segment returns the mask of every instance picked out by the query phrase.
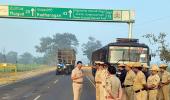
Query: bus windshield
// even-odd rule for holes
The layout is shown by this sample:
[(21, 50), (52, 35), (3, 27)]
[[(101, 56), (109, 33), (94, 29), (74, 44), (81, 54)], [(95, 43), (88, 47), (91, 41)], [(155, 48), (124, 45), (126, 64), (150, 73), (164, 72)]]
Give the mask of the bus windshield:
[(138, 61), (142, 63), (147, 63), (148, 61), (148, 50), (147, 48), (137, 47), (125, 47), (111, 46), (109, 49), (109, 59), (111, 63), (116, 63), (120, 61), (127, 62), (125, 61), (130, 62), (138, 62)]

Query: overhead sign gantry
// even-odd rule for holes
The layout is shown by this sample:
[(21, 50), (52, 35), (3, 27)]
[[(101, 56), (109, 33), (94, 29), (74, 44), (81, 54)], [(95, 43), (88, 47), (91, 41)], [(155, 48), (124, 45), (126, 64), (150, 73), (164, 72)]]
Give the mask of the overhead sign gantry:
[(131, 38), (132, 32), (132, 23), (134, 23), (134, 11), (128, 10), (113, 10), (95, 9), (87, 9), (69, 8), (63, 8), (45, 7), (26, 6), (2, 5), (0, 5), (0, 17), (3, 18), (14, 18), (33, 19), (49, 20), (53, 20), (72, 21), (80, 21), (99, 22), (111, 22), (128, 23), (129, 25), (129, 38)]

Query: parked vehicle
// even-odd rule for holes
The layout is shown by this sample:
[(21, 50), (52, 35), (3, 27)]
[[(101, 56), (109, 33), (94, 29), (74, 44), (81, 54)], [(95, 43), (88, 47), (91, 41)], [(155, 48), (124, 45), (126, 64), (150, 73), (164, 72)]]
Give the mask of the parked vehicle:
[(61, 74), (71, 74), (71, 72), (74, 68), (76, 59), (76, 55), (74, 54), (76, 54), (74, 49), (58, 49), (58, 58), (57, 56), (58, 59), (56, 71), (56, 75)]

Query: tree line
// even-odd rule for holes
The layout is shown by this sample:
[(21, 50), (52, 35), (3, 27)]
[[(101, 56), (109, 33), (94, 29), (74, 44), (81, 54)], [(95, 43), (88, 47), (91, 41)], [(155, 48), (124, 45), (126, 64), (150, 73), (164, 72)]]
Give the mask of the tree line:
[[(18, 53), (14, 51), (11, 51), (5, 54), (4, 53), (0, 53), (0, 63), (10, 63), (14, 64), (18, 63), (23, 64), (43, 64), (54, 65), (56, 64), (57, 56), (57, 51), (58, 49), (62, 49), (66, 48), (69, 49), (73, 49), (78, 53), (77, 49), (79, 46), (79, 42), (77, 38), (74, 34), (70, 33), (57, 33), (52, 36), (44, 37), (43, 36), (40, 40), (40, 44), (36, 45), (35, 48), (37, 53), (40, 53), (44, 56), (40, 57), (36, 57), (31, 54), (32, 53), (26, 52), (20, 55), (18, 55)], [(91, 59), (91, 55), (94, 50), (96, 50), (102, 46), (101, 41), (97, 40), (93, 37), (89, 37), (87, 43), (83, 43), (81, 46), (83, 52), (83, 56), (84, 54), (90, 62)]]
[(6, 54), (2, 53), (0, 53), (0, 63), (5, 63), (18, 64), (16, 63), (25, 64), (34, 64), (32, 63), (38, 64), (42, 64), (43, 61), (41, 61), (41, 57), (34, 57), (31, 53), (27, 52), (24, 53), (20, 55), (18, 55), (18, 53), (14, 51), (10, 51)]

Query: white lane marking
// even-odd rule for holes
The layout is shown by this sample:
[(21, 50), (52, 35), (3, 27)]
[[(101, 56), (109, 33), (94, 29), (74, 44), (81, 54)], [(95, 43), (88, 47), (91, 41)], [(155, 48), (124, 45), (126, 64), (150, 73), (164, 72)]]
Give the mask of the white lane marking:
[(34, 99), (32, 100), (37, 100), (42, 96), (39, 95)]
[(58, 81), (58, 79), (54, 81), (54, 83), (55, 85)]
[(87, 75), (86, 77), (91, 83), (95, 88), (95, 85), (92, 81)]

